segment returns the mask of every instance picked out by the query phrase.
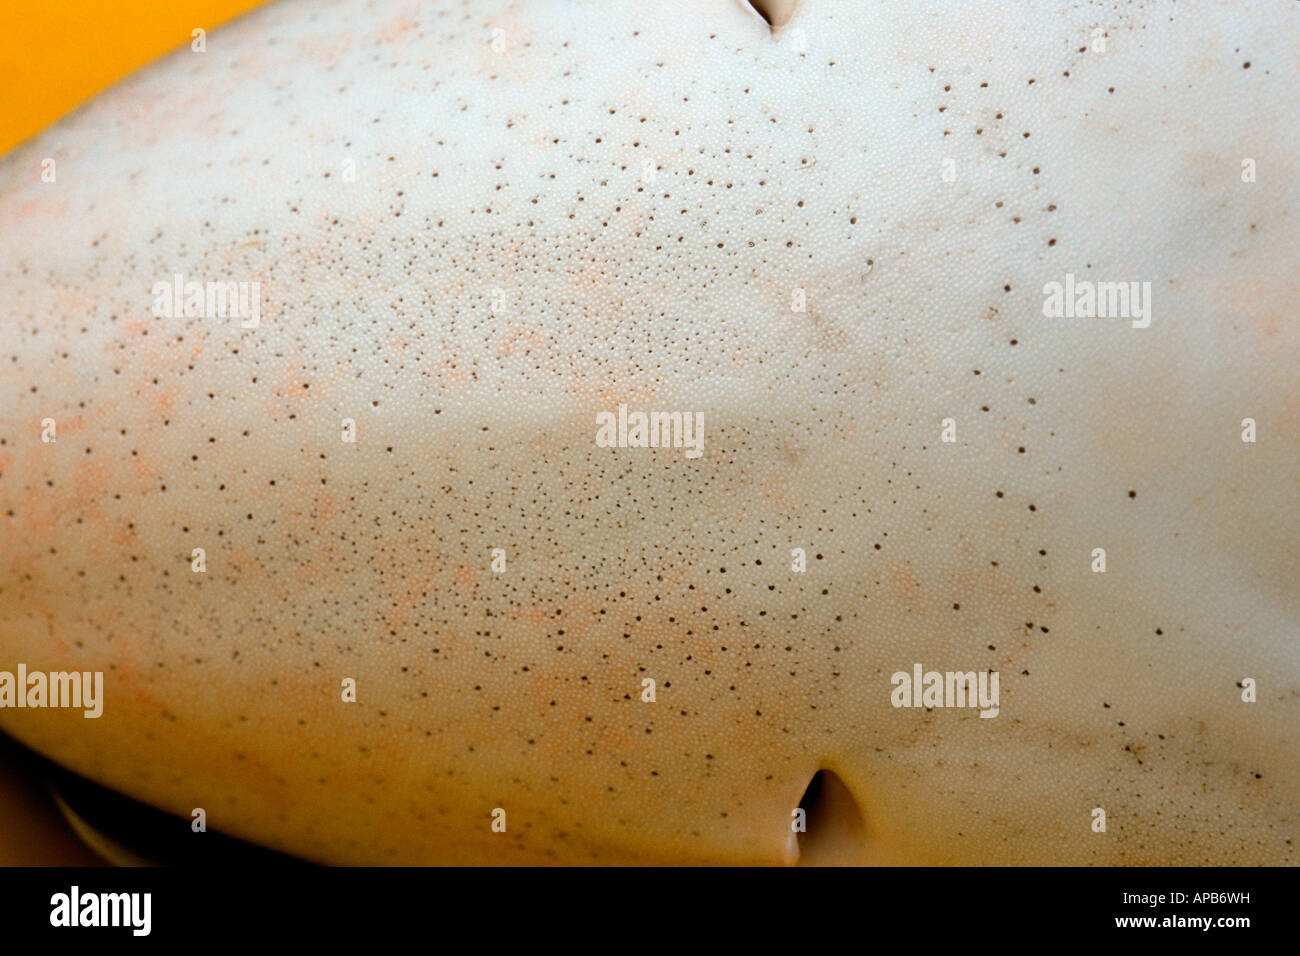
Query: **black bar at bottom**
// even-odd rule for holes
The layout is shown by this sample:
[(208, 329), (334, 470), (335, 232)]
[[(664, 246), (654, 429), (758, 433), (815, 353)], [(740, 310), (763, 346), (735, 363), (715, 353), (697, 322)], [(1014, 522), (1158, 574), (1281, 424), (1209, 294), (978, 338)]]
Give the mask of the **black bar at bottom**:
[[(1189, 940), (1197, 937), (1230, 946), (1262, 930), (1272, 934), (1295, 926), (1297, 870), (1207, 868), (1127, 869), (1036, 868), (755, 870), (721, 869), (382, 869), (304, 867), (280, 869), (0, 869), (0, 926), (7, 944), (102, 943), (133, 945), (276, 941), (336, 947), (349, 941), (375, 947), (393, 934), (446, 947), (557, 944), (584, 950), (717, 942), (730, 946), (755, 941), (768, 948), (787, 935), (801, 945), (838, 940), (867, 947), (885, 941), (926, 946), (945, 941), (970, 945), (1086, 939)], [(120, 926), (71, 926), (75, 886), (77, 921), (113, 922)]]

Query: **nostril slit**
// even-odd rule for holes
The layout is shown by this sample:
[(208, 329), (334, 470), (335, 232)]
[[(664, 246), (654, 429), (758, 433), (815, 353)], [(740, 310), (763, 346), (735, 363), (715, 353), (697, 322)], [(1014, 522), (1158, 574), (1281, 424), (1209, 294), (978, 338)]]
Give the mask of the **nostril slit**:
[(810, 780), (799, 803), (799, 808), (805, 812), (805, 821), (812, 811), (817, 809), (824, 780), (825, 771), (819, 769)]
[(767, 22), (774, 32), (791, 18), (799, 0), (748, 0), (749, 6)]
[(798, 865), (849, 865), (861, 862), (866, 852), (867, 828), (860, 808), (848, 786), (832, 770), (820, 769), (811, 778), (800, 801), (804, 830), (796, 833), (799, 852)]

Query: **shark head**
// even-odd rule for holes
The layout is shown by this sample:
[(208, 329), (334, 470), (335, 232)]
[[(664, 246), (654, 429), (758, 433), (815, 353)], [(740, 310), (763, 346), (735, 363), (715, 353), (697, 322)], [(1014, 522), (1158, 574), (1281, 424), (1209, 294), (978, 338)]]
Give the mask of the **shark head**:
[(1156, 3), (1105, 18), (1080, 4), (927, 4), (672, 2), (641, 4), (425, 4), (413, 11), (346, 0), (324, 17), (312, 3), (282, 0), (137, 73), (3, 160), (0, 180), (0, 671), (102, 673), (101, 716), (38, 704), (0, 708), (0, 728), (82, 775), (185, 819), (202, 808), (211, 828), (311, 860), (342, 863), (1295, 863), (1300, 662), (1295, 649), (1296, 435), (1296, 26), (1259, 7)]

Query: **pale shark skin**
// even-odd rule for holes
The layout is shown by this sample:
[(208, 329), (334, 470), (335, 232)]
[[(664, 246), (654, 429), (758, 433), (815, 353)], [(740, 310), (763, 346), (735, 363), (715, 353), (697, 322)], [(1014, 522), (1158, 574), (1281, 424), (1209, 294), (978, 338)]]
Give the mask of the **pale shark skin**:
[[(1300, 653), (1297, 649), (1297, 207), (1300, 32), (1292, 2), (940, 3), (803, 1), (776, 33), (741, 3), (363, 3), (271, 5), (140, 73), (7, 157), (0, 173), (0, 669), (105, 670), (105, 712), (0, 709), (0, 728), (75, 770), (184, 818), (202, 806), (213, 828), (317, 861), (347, 863), (789, 863), (801, 858), (791, 813), (817, 769), (837, 773), (804, 841), (803, 862), (1044, 864), (1295, 863), (1300, 797)], [(596, 414), (618, 406), (702, 414), (705, 451), (595, 447)], [(891, 674), (925, 669), (1000, 672), (1000, 711), (894, 708)], [(1151, 283), (1151, 323), (1043, 316), (1044, 286), (1065, 278)], [(153, 317), (153, 286), (179, 273), (192, 280), (260, 282), (261, 320)], [(56, 419), (57, 443), (41, 443), (42, 419)]]

